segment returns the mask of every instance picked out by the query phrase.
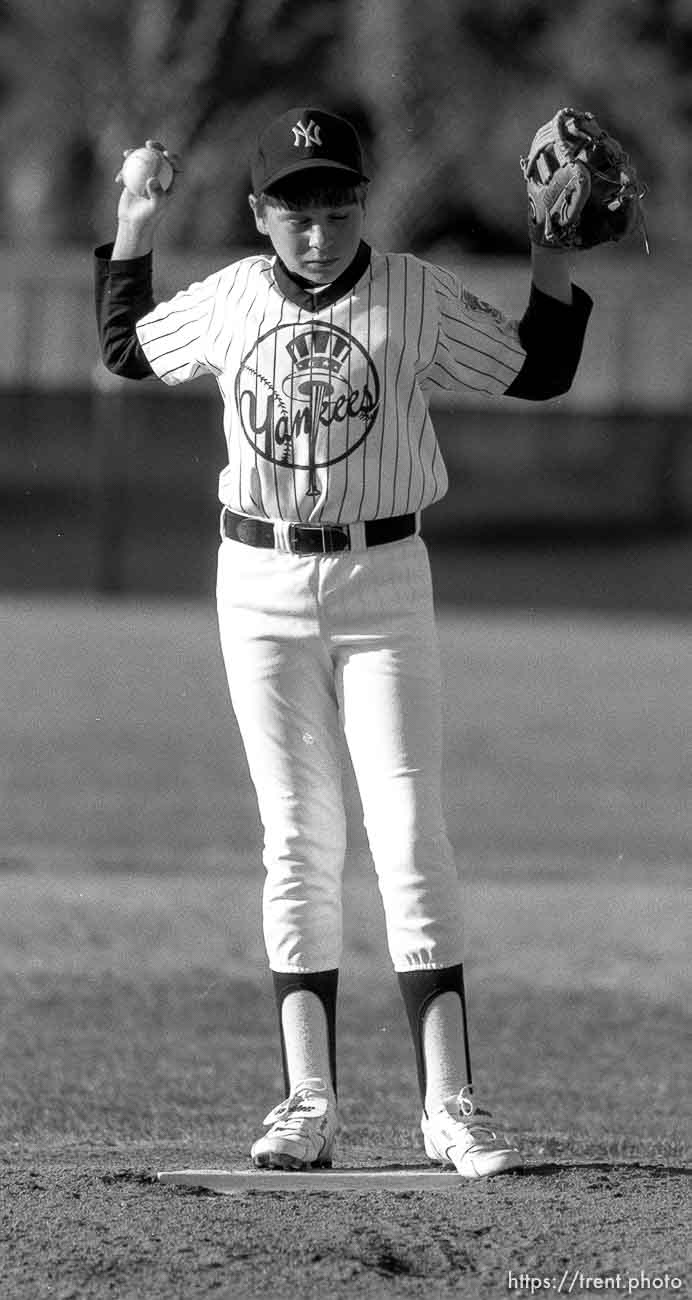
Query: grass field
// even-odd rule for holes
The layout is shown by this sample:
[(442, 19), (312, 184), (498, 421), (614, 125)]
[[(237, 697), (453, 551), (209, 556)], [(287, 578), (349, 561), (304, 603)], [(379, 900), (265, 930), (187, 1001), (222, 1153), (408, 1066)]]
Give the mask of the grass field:
[[(179, 1165), (243, 1166), (260, 1119), (281, 1095), (273, 1007), (260, 936), (259, 826), (235, 724), (229, 714), (212, 607), (205, 602), (104, 602), (38, 597), (0, 602), (2, 673), (0, 880), (2, 1207), (1, 1300), (194, 1300), (198, 1297), (476, 1297), (567, 1290), (681, 1294), (689, 1215), (685, 1181), (690, 984), (685, 910), (692, 853), (692, 662), (685, 622), (563, 614), (441, 612), (441, 633), (447, 689), (446, 805), (467, 901), (467, 968), (476, 1084), (526, 1152), (527, 1172), (475, 1185), (450, 1180), (450, 1192), (208, 1195), (163, 1188), (152, 1180), (157, 1169)], [(339, 1016), (343, 1167), (424, 1166), (412, 1056), (396, 986), (385, 955), (383, 922), (350, 777), (351, 840), (346, 879), (347, 940)]]

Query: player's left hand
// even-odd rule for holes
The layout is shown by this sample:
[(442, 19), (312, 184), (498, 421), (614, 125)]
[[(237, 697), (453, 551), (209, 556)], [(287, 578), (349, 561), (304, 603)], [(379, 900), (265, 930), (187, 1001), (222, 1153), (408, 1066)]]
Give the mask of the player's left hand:
[(645, 191), (628, 156), (619, 142), (600, 127), (593, 114), (563, 107), (536, 133), (526, 157), (521, 159), (521, 167), (526, 182), (529, 208), (529, 234), (533, 244), (554, 249), (584, 250), (609, 241), (618, 241), (638, 228), (644, 229), (642, 203)]

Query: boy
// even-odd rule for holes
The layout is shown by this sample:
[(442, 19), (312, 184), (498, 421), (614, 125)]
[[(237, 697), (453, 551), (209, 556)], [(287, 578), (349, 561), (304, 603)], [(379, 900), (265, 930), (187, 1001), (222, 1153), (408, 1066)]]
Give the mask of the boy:
[(337, 1126), (335, 1010), (341, 943), (341, 875), (346, 844), (338, 742), (344, 729), (357, 781), (386, 917), (388, 946), (410, 1023), (421, 1094), (424, 1143), (428, 1157), (473, 1178), (517, 1169), (522, 1157), (498, 1136), (472, 1092), (465, 1010), (458, 880), (440, 803), (440, 678), (428, 558), (420, 533), (420, 513), (446, 493), (447, 477), (427, 408), (435, 390), (464, 389), (541, 400), (568, 390), (578, 363), (592, 301), (571, 282), (564, 254), (535, 247), (529, 307), (519, 325), (470, 293), (450, 273), (409, 256), (379, 254), (362, 239), (367, 185), (359, 140), (349, 122), (314, 106), (282, 113), (261, 135), (252, 163), (251, 211), (273, 251), (238, 261), (155, 307), (151, 287), (152, 236), (173, 195), (149, 181), (146, 197), (120, 196), (116, 244), (97, 249), (97, 310), (104, 361), (114, 372), (137, 379), (153, 374), (173, 385), (207, 372), (215, 375), (223, 398), (229, 462), (220, 475), (221, 525), (217, 596), (221, 643), (231, 692), (264, 827), (264, 936), (277, 999), (286, 1099), (270, 1113), (250, 1155), (258, 1167), (301, 1169), (330, 1165)]

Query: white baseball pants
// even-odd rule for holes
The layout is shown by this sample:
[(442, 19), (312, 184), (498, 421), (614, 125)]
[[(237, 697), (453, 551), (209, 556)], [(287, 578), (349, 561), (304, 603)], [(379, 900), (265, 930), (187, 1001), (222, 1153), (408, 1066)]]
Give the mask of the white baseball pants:
[(441, 743), (440, 670), (427, 548), (419, 536), (365, 550), (307, 557), (223, 539), (220, 547), (217, 595), (221, 643), (231, 694), (264, 827), (263, 933), (271, 969), (281, 972), (312, 972), (339, 967), (342, 948), (342, 875), (346, 844), (346, 821), (342, 793), (343, 735), (347, 742), (363, 808), (365, 825), (384, 907), (390, 955), (396, 971), (447, 967), (461, 961), (461, 915), (458, 878), (441, 806)]

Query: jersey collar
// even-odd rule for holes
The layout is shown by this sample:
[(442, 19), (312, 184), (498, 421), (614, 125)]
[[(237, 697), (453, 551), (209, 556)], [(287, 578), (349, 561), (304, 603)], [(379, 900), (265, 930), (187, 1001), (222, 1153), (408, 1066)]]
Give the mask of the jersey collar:
[(335, 303), (351, 290), (364, 273), (369, 265), (371, 256), (370, 246), (362, 240), (352, 262), (338, 278), (322, 291), (316, 294), (309, 289), (305, 280), (290, 273), (277, 255), (273, 265), (274, 280), (281, 293), (293, 303), (312, 312), (316, 312)]

